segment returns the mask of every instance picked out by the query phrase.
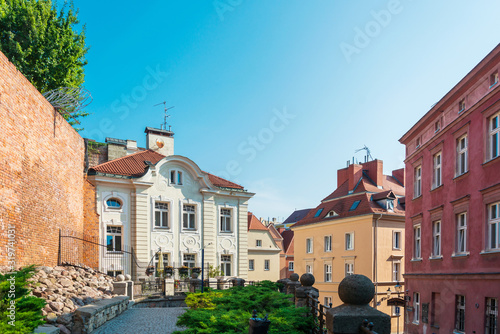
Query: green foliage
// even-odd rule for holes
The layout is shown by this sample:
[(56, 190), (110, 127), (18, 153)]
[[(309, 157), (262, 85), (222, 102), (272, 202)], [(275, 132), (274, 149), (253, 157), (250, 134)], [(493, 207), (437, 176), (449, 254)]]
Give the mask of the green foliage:
[(221, 276), (221, 271), (219, 267), (220, 266), (217, 266), (209, 265), (209, 270), (208, 277), (211, 278), (216, 278), (217, 276)]
[[(23, 268), (15, 274), (0, 275), (0, 333), (30, 333), (39, 325), (44, 323), (41, 311), (46, 303), (44, 299), (33, 296), (29, 296), (30, 291), (28, 287), (29, 282), (27, 280), (33, 276), (34, 272), (34, 265)], [(9, 308), (13, 299), (15, 302), (15, 321), (12, 326), (12, 320), (9, 316), (11, 313)], [(12, 285), (12, 278), (14, 278), (14, 285)]]
[(185, 302), (191, 308), (180, 317), (176, 325), (188, 327), (186, 331), (176, 333), (192, 334), (197, 333), (248, 333), (248, 328), (253, 309), (258, 311), (259, 317), (268, 314), (271, 324), (269, 333), (308, 333), (312, 328), (312, 320), (306, 308), (296, 308), (289, 298), (290, 296), (277, 292), (278, 284), (268, 281), (263, 281), (254, 286), (240, 287), (234, 287), (230, 289), (216, 292), (189, 294)]
[[(79, 24), (77, 16), (79, 10), (75, 10), (73, 2), (65, 3), (59, 12), (52, 0), (0, 0), (0, 49), (17, 68), (42, 93), (61, 87), (83, 87), (84, 81), (84, 67), (87, 63), (85, 56), (88, 50), (85, 44), (85, 25), (81, 32), (74, 31), (74, 27)], [(79, 111), (73, 114), (74, 118), (88, 116), (87, 112)], [(73, 125), (75, 121), (69, 121)]]

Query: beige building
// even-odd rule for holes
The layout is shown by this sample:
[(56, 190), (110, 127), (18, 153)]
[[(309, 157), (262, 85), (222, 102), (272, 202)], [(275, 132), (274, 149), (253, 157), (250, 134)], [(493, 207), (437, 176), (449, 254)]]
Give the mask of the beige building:
[(276, 242), (271, 231), (259, 221), (260, 220), (248, 211), (248, 281), (261, 281), (265, 280), (276, 281), (280, 279), (280, 255), (281, 249)]
[[(338, 285), (346, 275), (361, 274), (371, 279), (376, 287), (376, 294), (371, 305), (392, 316), (396, 317), (396, 308), (387, 305), (387, 291), (391, 290), (391, 298), (397, 296), (395, 287), (397, 283), (403, 285), (404, 259), (404, 175), (403, 170), (394, 171), (392, 176), (383, 175), (383, 163), (379, 159), (359, 165), (354, 164), (338, 171), (338, 188), (302, 219), (291, 227), (294, 232), (294, 262), (295, 272), (301, 275), (307, 272), (312, 273), (316, 280), (315, 287), (319, 290), (321, 302), (327, 305), (331, 303), (336, 307), (341, 304), (338, 294)], [(392, 331), (396, 332), (396, 322), (394, 318)], [(403, 320), (401, 318), (399, 331), (403, 330)]]
[[(100, 269), (111, 274), (125, 273), (132, 274), (135, 279), (146, 275), (143, 268), (159, 260), (155, 255), (158, 251), (162, 252), (165, 266), (174, 266), (201, 267), (201, 251), (204, 247), (205, 262), (220, 268), (224, 277), (237, 276), (247, 279), (248, 268), (247, 253), (248, 255), (247, 223), (248, 201), (254, 194), (247, 191), (241, 186), (203, 171), (189, 158), (174, 154), (174, 143), (173, 132), (150, 128), (146, 128), (147, 142), (147, 150), (130, 149), (122, 150), (122, 157), (100, 164), (89, 169), (89, 180), (96, 186), (97, 206), (100, 216), (100, 236), (107, 244), (107, 249), (101, 250), (101, 262), (107, 266)], [(120, 257), (126, 245), (132, 246), (139, 266), (133, 261), (122, 261)], [(109, 261), (110, 256), (117, 260)]]

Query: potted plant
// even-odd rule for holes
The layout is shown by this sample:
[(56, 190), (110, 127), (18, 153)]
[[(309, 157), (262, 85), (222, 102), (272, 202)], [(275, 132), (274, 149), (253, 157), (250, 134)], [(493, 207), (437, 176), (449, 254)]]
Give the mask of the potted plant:
[(183, 266), (179, 268), (178, 267), (179, 273), (179, 275), (183, 276), (187, 276), (189, 271), (189, 268), (187, 266)]
[(196, 273), (200, 274), (201, 272), (201, 268), (199, 267), (193, 267), (192, 269), (192, 273)]
[(164, 273), (167, 274), (168, 274), (172, 275), (173, 273), (173, 267), (171, 266), (165, 266), (164, 269)]

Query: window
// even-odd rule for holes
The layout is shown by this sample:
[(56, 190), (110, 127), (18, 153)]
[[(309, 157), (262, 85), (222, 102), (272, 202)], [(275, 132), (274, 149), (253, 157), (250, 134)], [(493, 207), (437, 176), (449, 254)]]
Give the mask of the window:
[(232, 210), (223, 208), (220, 213), (221, 232), (230, 232), (232, 231), (231, 226), (231, 211)]
[(324, 239), (324, 251), (327, 252), (331, 252), (332, 250), (332, 236), (325, 236)]
[(333, 210), (332, 210), (325, 216), (327, 217), (331, 217), (338, 216), (338, 214)]
[(421, 257), (421, 227), (420, 225), (416, 225), (414, 228), (414, 259), (420, 259)]
[(498, 312), (498, 299), (496, 298), (486, 298), (486, 313), (485, 330), (485, 334), (497, 334)]
[(288, 270), (290, 271), (294, 271), (294, 261), (290, 261), (288, 265)]
[(422, 192), (421, 183), (421, 166), (419, 166), (415, 168), (414, 173), (414, 198), (420, 197)]
[(434, 126), (435, 130), (434, 132), (436, 133), (440, 131), (440, 122), (439, 120), (435, 122)]
[(432, 255), (433, 257), (437, 257), (441, 256), (441, 221), (437, 221), (433, 222), (433, 233), (432, 237), (433, 237)]
[(256, 247), (262, 247), (262, 240), (256, 240)]
[(467, 135), (464, 135), (458, 139), (457, 146), (457, 175), (461, 175), (467, 172), (468, 168), (467, 163)]
[(323, 208), (319, 208), (321, 209), (318, 209), (314, 217), (319, 217), (320, 213), (321, 214), (323, 210)]
[(169, 227), (168, 220), (168, 203), (162, 202), (155, 202), (155, 207), (154, 211), (155, 217), (155, 227), (163, 228), (167, 228)]
[(324, 297), (324, 306), (326, 306), (331, 307), (332, 305), (332, 297)]
[(431, 317), (431, 326), (438, 328), (439, 328), (439, 318), (438, 316), (440, 312), (442, 306), (442, 301), (440, 301), (440, 293), (432, 292), (431, 299), (431, 311), (430, 309)]
[(490, 156), (490, 160), (499, 156), (500, 146), (500, 113), (499, 113), (490, 118), (489, 123), (489, 134)]
[(421, 138), (419, 137), (417, 138), (416, 139), (416, 148), (418, 149), (421, 145)]
[(180, 171), (175, 170), (171, 170), (170, 173), (170, 183), (173, 184), (182, 185), (183, 183), (183, 173)]
[(496, 250), (500, 249), (500, 202), (489, 205), (488, 230), (488, 242), (487, 242), (489, 250)]
[(306, 273), (308, 273), (312, 274), (312, 266), (310, 265), (306, 265)]
[(467, 239), (467, 220), (466, 213), (462, 213), (458, 215), (457, 216), (457, 241), (456, 252), (460, 254), (460, 253), (464, 253), (467, 251), (466, 246), (467, 242), (466, 237)]
[[(161, 253), (163, 260), (163, 265), (165, 266), (169, 265), (169, 254), (167, 253)], [(158, 264), (160, 255), (160, 253), (156, 253), (155, 256), (154, 264), (156, 269), (158, 268)]]
[(121, 270), (115, 270), (111, 271), (107, 271), (107, 275), (113, 277), (117, 277), (115, 276), (119, 275), (123, 274), (123, 271)]
[(332, 265), (328, 264), (325, 264), (324, 267), (324, 281), (327, 282), (332, 282)]
[(264, 260), (264, 269), (265, 271), (269, 271), (270, 269), (270, 260)]
[(196, 209), (195, 211), (195, 205), (190, 205), (184, 204), (183, 207), (183, 228), (186, 229), (196, 229), (195, 218)]
[(354, 250), (354, 232), (350, 232), (345, 234), (345, 250)]
[(494, 73), (490, 75), (490, 88), (497, 84), (498, 82), (498, 71), (494, 72)]
[(221, 274), (224, 276), (231, 276), (231, 255), (221, 255)]
[(461, 295), (457, 295), (456, 298), (456, 314), (455, 329), (456, 331), (465, 332), (465, 296)]
[(354, 202), (350, 208), (349, 211), (353, 211), (357, 208), (361, 201), (359, 200), (358, 200)]
[(442, 185), (441, 175), (441, 158), (442, 156), (441, 151), (433, 156), (433, 188), (436, 188)]
[(461, 100), (460, 100), (458, 105), (459, 113), (465, 110), (465, 98)]
[(254, 261), (255, 260), (251, 259), (249, 261), (249, 270), (253, 271), (254, 269)]
[(306, 241), (306, 253), (313, 253), (313, 247), (312, 238), (307, 238)]
[(413, 322), (417, 324), (419, 323), (420, 311), (420, 294), (416, 292), (414, 292), (413, 295), (413, 305), (414, 311), (413, 316)]
[(400, 250), (401, 248), (401, 232), (399, 231), (394, 231), (393, 234), (393, 249)]
[(354, 273), (354, 263), (352, 262), (346, 262), (345, 265), (345, 276), (353, 275)]
[(112, 209), (121, 209), (122, 205), (122, 202), (119, 200), (115, 198), (111, 198), (107, 200), (106, 203), (107, 208)]
[(122, 251), (122, 227), (120, 226), (107, 226), (106, 240), (107, 244), (107, 251), (110, 252), (118, 252)]
[(191, 268), (195, 267), (196, 254), (183, 254), (183, 266), (185, 266)]
[(401, 267), (401, 263), (397, 262), (394, 262), (393, 265), (393, 273), (392, 278), (393, 282), (399, 282), (400, 280)]

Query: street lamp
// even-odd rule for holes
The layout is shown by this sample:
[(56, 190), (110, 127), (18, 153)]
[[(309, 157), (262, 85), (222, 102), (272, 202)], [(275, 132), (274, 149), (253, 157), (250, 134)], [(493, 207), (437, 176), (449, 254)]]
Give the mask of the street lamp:
[(387, 290), (387, 299), (390, 299), (391, 297), (391, 291), (390, 286)]
[(395, 289), (398, 295), (398, 299), (400, 297), (400, 293), (402, 289), (402, 287), (399, 283), (399, 280), (395, 286)]
[[(398, 297), (399, 299), (400, 297), (400, 293), (402, 289), (402, 287), (399, 283), (399, 281), (398, 280), (395, 286), (395, 289), (397, 293)], [(399, 334), (399, 321), (400, 313), (398, 310), (397, 315), (397, 334)], [(397, 306), (398, 308), (399, 311), (399, 306)]]

